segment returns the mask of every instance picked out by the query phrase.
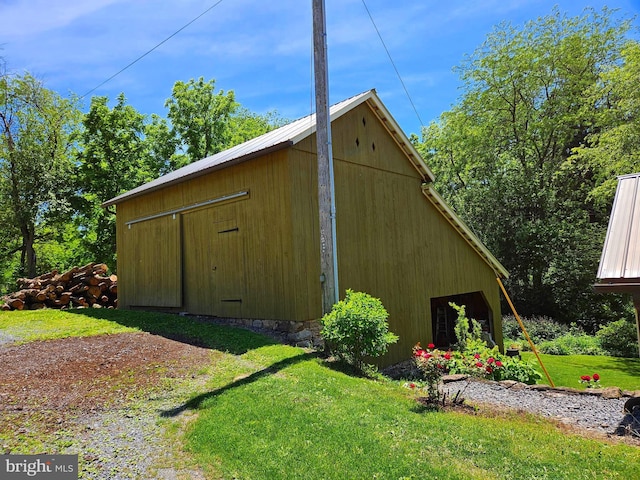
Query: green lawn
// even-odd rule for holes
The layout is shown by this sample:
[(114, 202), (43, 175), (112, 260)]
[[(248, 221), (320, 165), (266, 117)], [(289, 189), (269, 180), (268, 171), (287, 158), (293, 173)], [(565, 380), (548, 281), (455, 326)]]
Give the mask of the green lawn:
[(17, 343), (24, 343), (32, 341), (62, 338), (75, 336), (80, 337), (138, 331), (139, 329), (120, 324), (110, 319), (102, 319), (80, 314), (72, 313), (77, 311), (45, 310), (35, 310), (33, 311), (0, 311), (0, 331), (14, 338)]
[[(174, 430), (176, 444), (181, 445), (207, 474), (207, 478), (302, 479), (436, 478), (441, 479), (585, 479), (589, 478), (616, 479), (640, 478), (640, 448), (570, 435), (541, 418), (511, 414), (483, 415), (421, 410), (409, 390), (392, 381), (375, 381), (349, 376), (333, 368), (316, 355), (298, 348), (276, 344), (262, 336), (243, 330), (216, 326), (177, 316), (100, 310), (69, 313), (40, 312), (40, 320), (60, 337), (67, 324), (86, 323), (85, 333), (98, 334), (113, 329), (143, 330), (183, 339), (197, 337), (200, 344), (219, 351), (211, 368), (210, 380), (183, 405), (159, 414), (163, 418), (178, 418), (187, 410), (196, 413), (183, 435), (181, 428)], [(0, 314), (0, 332), (14, 336), (28, 312), (8, 312)]]
[[(555, 385), (582, 389), (586, 386), (579, 381), (581, 376), (586, 375), (592, 376), (595, 372), (600, 375), (600, 384), (604, 387), (617, 386), (624, 390), (640, 390), (640, 358), (623, 358), (602, 356), (576, 355), (561, 356), (557, 355), (539, 354)], [(535, 362), (538, 370), (542, 372), (533, 353), (529, 352), (522, 352), (522, 360)], [(549, 383), (545, 375), (539, 383)]]

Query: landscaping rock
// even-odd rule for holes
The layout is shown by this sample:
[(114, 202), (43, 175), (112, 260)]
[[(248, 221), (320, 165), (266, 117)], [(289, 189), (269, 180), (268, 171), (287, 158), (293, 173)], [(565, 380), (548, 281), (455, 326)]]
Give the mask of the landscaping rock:
[(616, 387), (608, 387), (601, 390), (601, 394), (602, 398), (607, 399), (617, 399), (622, 397), (622, 391), (620, 388)]
[(298, 342), (307, 341), (311, 340), (312, 336), (312, 332), (307, 329), (305, 329), (298, 332), (288, 334), (288, 338), (289, 340), (297, 343)]
[(470, 380), (451, 382), (443, 387), (445, 392), (450, 395), (459, 390), (463, 390), (465, 399), (471, 403), (498, 404), (508, 407), (540, 414), (580, 428), (611, 435), (623, 435), (632, 439), (640, 437), (640, 410), (636, 408), (635, 417), (630, 413), (626, 414), (622, 411), (626, 399), (614, 396), (622, 393), (615, 387), (607, 395), (615, 395), (609, 399), (601, 393), (610, 389), (595, 389), (600, 391), (598, 395), (588, 391), (572, 389), (554, 389), (547, 385), (534, 385), (521, 388), (515, 383)]
[(532, 385), (528, 386), (528, 389), (542, 392), (545, 391), (549, 390), (553, 387), (548, 386), (550, 385), (540, 384), (534, 384), (536, 385)]

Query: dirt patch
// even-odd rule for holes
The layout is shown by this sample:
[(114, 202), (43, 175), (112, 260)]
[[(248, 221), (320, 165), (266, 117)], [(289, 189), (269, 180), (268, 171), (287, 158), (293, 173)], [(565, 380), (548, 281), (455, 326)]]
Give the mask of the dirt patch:
[(209, 350), (146, 333), (120, 334), (33, 342), (16, 346), (6, 346), (0, 349), (0, 410), (55, 410), (68, 409), (93, 410), (108, 406), (112, 407), (147, 387), (160, 385), (163, 378), (182, 377), (209, 360)]
[(163, 426), (158, 423), (160, 411), (182, 403), (190, 397), (194, 388), (203, 387), (208, 377), (205, 372), (217, 353), (209, 349), (147, 333), (133, 333), (33, 342), (22, 345), (0, 345), (0, 454), (66, 453), (79, 455), (82, 478), (97, 480), (111, 480), (115, 478), (203, 478), (191, 473), (180, 476), (173, 466), (177, 461), (175, 445), (167, 445)]

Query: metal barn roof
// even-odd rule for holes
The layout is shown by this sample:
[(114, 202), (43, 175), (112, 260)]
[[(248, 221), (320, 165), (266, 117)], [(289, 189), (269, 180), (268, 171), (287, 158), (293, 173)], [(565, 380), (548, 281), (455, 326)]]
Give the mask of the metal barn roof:
[(598, 281), (597, 287), (614, 289), (616, 285), (624, 289), (640, 282), (640, 173), (618, 177), (618, 184), (597, 275)]
[[(190, 164), (109, 200), (103, 203), (103, 207), (114, 205), (137, 196), (188, 180), (243, 161), (294, 145), (315, 132), (316, 128), (315, 113), (241, 144)], [(434, 177), (432, 173), (381, 101), (374, 90), (370, 90), (333, 105), (330, 109), (330, 116), (332, 122), (361, 104), (367, 102), (399, 146), (426, 181), (433, 181)]]

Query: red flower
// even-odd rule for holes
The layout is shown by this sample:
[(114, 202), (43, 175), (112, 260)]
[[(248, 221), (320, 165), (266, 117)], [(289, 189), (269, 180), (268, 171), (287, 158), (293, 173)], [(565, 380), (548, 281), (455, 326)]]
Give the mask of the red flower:
[(434, 349), (435, 347), (436, 346), (432, 343), (431, 343), (429, 344), (428, 345), (428, 349)]
[(448, 353), (445, 353), (443, 357), (445, 358), (443, 359), (449, 360), (451, 359), (451, 355), (450, 352), (446, 352)]
[(413, 389), (417, 386), (413, 383), (410, 383), (409, 387), (412, 389)]
[(593, 376), (593, 380), (595, 381), (599, 381), (600, 377), (598, 373), (594, 373)]
[(490, 364), (494, 363), (494, 359), (493, 357), (489, 357), (487, 360), (487, 363)]
[(492, 373), (493, 371), (492, 367), (491, 366), (487, 366), (486, 369), (486, 370), (488, 373)]
[(477, 366), (475, 367), (482, 368), (483, 366), (482, 362), (478, 362), (475, 365)]
[(425, 351), (424, 353), (423, 351), (422, 357), (428, 360), (429, 359), (433, 356), (431, 353)]
[(591, 377), (587, 375), (583, 375), (585, 376), (581, 376), (581, 380), (586, 381), (584, 382), (588, 382), (591, 381)]
[(480, 358), (480, 354), (476, 353), (475, 355), (474, 353), (474, 358), (477, 359), (479, 359)]
[(420, 357), (423, 356), (424, 353), (426, 353), (425, 350), (420, 349), (416, 351), (415, 354), (416, 357)]
[(496, 360), (495, 366), (498, 367), (502, 367), (503, 365), (501, 361), (499, 359), (497, 362)]

